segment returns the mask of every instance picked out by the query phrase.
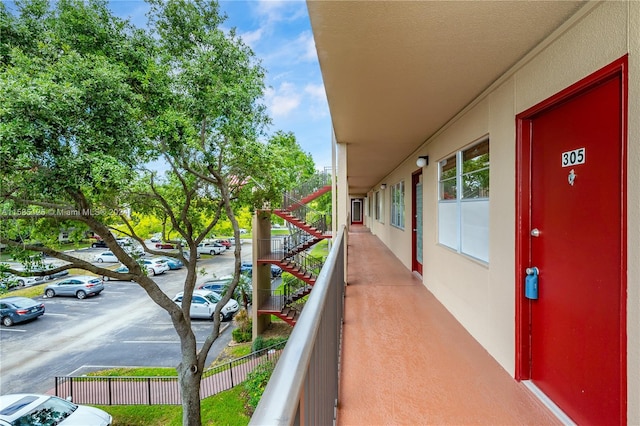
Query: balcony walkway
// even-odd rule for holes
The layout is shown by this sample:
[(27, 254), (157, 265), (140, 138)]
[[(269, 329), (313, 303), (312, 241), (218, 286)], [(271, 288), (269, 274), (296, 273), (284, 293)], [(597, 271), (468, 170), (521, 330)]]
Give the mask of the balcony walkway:
[(517, 382), (487, 353), (422, 284), (420, 279), (409, 271), (367, 228), (352, 226), (348, 238), (348, 285), (346, 291), (342, 361), (337, 419), (337, 425), (534, 425), (561, 424), (522, 384)]

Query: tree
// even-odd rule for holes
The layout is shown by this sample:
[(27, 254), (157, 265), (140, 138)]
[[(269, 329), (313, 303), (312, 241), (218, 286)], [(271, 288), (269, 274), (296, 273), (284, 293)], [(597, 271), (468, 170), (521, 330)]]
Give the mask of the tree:
[[(183, 425), (201, 425), (199, 387), (206, 357), (219, 332), (219, 310), (230, 298), (239, 280), (241, 246), (236, 211), (247, 206), (259, 206), (279, 195), (288, 179), (272, 178), (282, 164), (276, 149), (285, 145), (259, 142), (268, 118), (261, 102), (264, 72), (251, 51), (231, 30), (227, 35), (218, 28), (224, 20), (215, 1), (152, 0), (148, 30), (135, 29), (128, 22), (114, 17), (103, 0), (60, 0), (52, 4), (44, 0), (18, 1), (18, 14), (14, 16), (0, 3), (0, 163), (1, 243), (9, 245), (17, 257), (25, 260), (34, 250), (68, 263), (47, 273), (76, 267), (112, 278), (136, 281), (170, 316), (181, 343), (181, 362), (177, 367), (183, 403)], [(195, 263), (184, 258), (182, 250), (170, 255), (181, 259), (186, 267), (183, 299), (180, 307), (163, 293), (136, 260), (118, 245), (112, 232), (116, 229), (144, 245), (138, 218), (153, 215), (163, 223), (163, 232), (178, 235), (191, 260), (196, 258), (196, 247), (223, 218), (231, 223), (236, 241), (234, 279), (215, 312), (212, 331), (198, 351), (189, 313), (197, 272)], [(108, 270), (62, 252), (50, 236), (62, 226), (98, 234), (130, 272), (124, 274)], [(165, 176), (147, 168), (147, 163), (162, 158), (169, 169)], [(300, 149), (288, 139), (288, 148)], [(147, 253), (160, 254), (147, 246)], [(29, 229), (28, 239), (21, 230)]]

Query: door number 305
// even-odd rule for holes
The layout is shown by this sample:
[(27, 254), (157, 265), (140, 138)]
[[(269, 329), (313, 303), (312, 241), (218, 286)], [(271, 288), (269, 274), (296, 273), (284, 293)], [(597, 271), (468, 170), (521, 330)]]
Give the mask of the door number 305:
[(586, 152), (586, 148), (580, 148), (578, 149), (562, 153), (562, 167), (567, 167), (571, 166), (585, 163)]

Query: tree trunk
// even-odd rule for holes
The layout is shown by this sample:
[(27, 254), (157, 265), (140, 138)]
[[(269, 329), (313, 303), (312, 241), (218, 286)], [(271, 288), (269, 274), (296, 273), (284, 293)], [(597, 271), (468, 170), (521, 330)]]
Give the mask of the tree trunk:
[(200, 386), (202, 375), (195, 362), (188, 364), (184, 362), (186, 357), (183, 354), (183, 361), (178, 367), (178, 373), (180, 390), (182, 399), (183, 417), (182, 426), (201, 426), (201, 413)]

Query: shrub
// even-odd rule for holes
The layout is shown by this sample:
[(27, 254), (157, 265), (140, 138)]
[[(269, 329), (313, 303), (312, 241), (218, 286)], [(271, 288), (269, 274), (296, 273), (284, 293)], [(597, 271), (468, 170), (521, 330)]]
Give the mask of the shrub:
[(262, 336), (257, 336), (257, 338), (253, 341), (252, 348), (252, 352), (256, 352), (266, 347), (264, 339)]
[(275, 361), (269, 360), (260, 364), (252, 371), (248, 373), (247, 378), (244, 383), (244, 388), (246, 393), (248, 410), (250, 411), (249, 415), (252, 415), (259, 402), (261, 397), (275, 367)]
[(250, 342), (252, 339), (252, 332), (250, 331), (244, 331), (239, 328), (237, 328), (232, 331), (232, 337), (235, 342), (239, 343)]
[(234, 320), (237, 324), (237, 328), (232, 331), (232, 336), (234, 341), (238, 343), (247, 342), (251, 341), (252, 337), (252, 320), (248, 313), (246, 309), (242, 309), (235, 315)]

